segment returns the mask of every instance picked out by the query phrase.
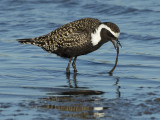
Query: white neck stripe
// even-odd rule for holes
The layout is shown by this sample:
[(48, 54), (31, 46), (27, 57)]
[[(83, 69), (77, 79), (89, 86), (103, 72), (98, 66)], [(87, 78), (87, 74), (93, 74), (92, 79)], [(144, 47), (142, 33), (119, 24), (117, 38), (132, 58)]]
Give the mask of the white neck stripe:
[(118, 38), (120, 33), (119, 32), (117, 33), (111, 30), (107, 25), (103, 24), (101, 24), (96, 30), (94, 33), (91, 33), (91, 41), (93, 45), (94, 46), (98, 44), (100, 42), (101, 38), (100, 33), (103, 28), (104, 28), (111, 32), (114, 36), (114, 37)]
[(110, 27), (109, 27), (106, 25), (104, 24), (99, 25), (103, 27), (101, 28), (104, 28), (111, 32), (114, 36), (114, 37), (118, 38), (120, 33), (119, 32), (117, 33), (111, 30)]

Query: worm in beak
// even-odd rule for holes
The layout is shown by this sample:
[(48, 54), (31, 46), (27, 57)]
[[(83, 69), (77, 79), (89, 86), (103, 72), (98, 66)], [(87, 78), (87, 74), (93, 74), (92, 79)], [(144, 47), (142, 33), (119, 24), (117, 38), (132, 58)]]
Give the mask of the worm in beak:
[(118, 39), (114, 40), (111, 40), (112, 43), (117, 52), (117, 54), (115, 64), (111, 70), (110, 69), (109, 73), (111, 76), (116, 67), (118, 62), (119, 49), (119, 45), (122, 49), (122, 46), (120, 42), (119, 43)]

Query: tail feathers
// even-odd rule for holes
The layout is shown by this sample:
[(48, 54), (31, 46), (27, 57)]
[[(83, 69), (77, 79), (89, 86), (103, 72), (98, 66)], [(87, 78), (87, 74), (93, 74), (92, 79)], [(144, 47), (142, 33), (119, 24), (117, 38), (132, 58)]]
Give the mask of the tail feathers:
[(22, 44), (30, 44), (39, 46), (43, 46), (44, 44), (44, 42), (40, 41), (35, 41), (35, 40), (31, 38), (32, 39), (18, 39), (17, 41)]
[(17, 40), (19, 43), (26, 44), (33, 44), (34, 42), (34, 40), (32, 39), (19, 39)]

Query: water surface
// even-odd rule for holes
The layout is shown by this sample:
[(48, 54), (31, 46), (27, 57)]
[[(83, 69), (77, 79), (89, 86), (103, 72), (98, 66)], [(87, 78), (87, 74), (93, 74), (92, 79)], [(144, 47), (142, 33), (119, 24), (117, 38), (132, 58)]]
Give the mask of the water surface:
[[(21, 0), (1, 0), (0, 3), (0, 119), (7, 120), (9, 119), (14, 120), (41, 120), (65, 119), (66, 120), (77, 119), (81, 120), (86, 119), (114, 119), (127, 119), (125, 120), (138, 119), (144, 120), (151, 119), (160, 119), (160, 61), (160, 36), (159, 32), (160, 24), (160, 2), (152, 0), (148, 1), (144, 1), (134, 0), (136, 1), (126, 0), (121, 1), (115, 0), (110, 0), (106, 1), (102, 0), (89, 1), (55, 0), (33, 0), (35, 1), (29, 0), (25, 1)], [(111, 21), (117, 24), (121, 28), (120, 40), (123, 47), (120, 50), (118, 65), (112, 76), (107, 73), (112, 67), (114, 64), (116, 53), (111, 42), (104, 45), (98, 50), (90, 54), (78, 57), (77, 64), (78, 73), (74, 74), (71, 68), (71, 75), (66, 75), (65, 71), (68, 61), (53, 54), (47, 53), (38, 47), (29, 45), (20, 45), (15, 39), (36, 37), (46, 34), (59, 27), (71, 21), (86, 17), (92, 17), (97, 18), (104, 22)]]

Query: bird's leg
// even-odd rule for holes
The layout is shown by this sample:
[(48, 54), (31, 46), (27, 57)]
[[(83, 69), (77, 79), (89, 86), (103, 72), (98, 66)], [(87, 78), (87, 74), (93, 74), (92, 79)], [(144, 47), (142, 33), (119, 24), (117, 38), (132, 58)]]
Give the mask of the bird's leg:
[(72, 58), (69, 58), (68, 67), (67, 65), (66, 72), (69, 73), (70, 71), (70, 64), (72, 60)]
[(73, 61), (72, 66), (74, 70), (74, 72), (77, 72), (76, 66), (75, 62), (76, 63), (77, 56), (76, 56)]

